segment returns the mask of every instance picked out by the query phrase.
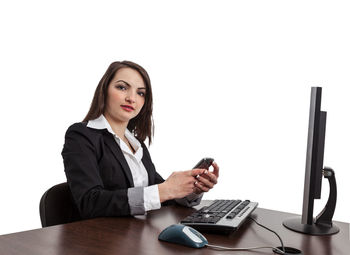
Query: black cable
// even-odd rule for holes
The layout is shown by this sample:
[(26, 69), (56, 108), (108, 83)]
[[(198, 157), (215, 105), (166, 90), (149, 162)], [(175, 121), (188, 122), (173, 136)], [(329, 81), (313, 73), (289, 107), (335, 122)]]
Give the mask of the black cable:
[(207, 247), (210, 248), (217, 250), (224, 251), (249, 251), (257, 249), (262, 249), (267, 248), (271, 249), (279, 254), (286, 254), (283, 251), (275, 247), (265, 246), (253, 247), (239, 248), (235, 248), (220, 246), (210, 244), (206, 244)]
[(285, 250), (283, 242), (280, 236), (273, 230), (265, 226), (258, 222), (253, 218), (251, 216), (247, 217), (252, 220), (258, 225), (262, 227), (275, 234), (279, 239), (281, 244), (282, 250), (285, 254)]
[(282, 250), (276, 247), (263, 246), (259, 247), (255, 247), (239, 248), (233, 248), (220, 246), (209, 244), (206, 245), (207, 247), (218, 250), (227, 251), (247, 251), (256, 249), (271, 248), (272, 248), (272, 251), (279, 254), (285, 254), (285, 248), (282, 240), (280, 236), (273, 230), (265, 226), (258, 222), (253, 218), (249, 216), (248, 218), (252, 220), (258, 225), (263, 228), (273, 233), (279, 238), (281, 245)]

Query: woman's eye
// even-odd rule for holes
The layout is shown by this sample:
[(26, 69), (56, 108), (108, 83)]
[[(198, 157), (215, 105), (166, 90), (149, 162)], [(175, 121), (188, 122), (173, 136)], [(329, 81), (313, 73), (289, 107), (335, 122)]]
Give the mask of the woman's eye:
[(126, 90), (126, 86), (122, 85), (117, 85), (116, 88), (120, 90)]
[(143, 96), (144, 98), (145, 94), (144, 92), (138, 92), (138, 96), (139, 94), (142, 98)]

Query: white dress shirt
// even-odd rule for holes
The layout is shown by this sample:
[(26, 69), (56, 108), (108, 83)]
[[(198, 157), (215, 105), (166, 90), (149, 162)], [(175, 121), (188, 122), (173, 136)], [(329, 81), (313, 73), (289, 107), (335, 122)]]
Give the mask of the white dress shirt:
[(158, 185), (154, 185), (148, 186), (148, 174), (142, 162), (143, 153), (143, 149), (140, 143), (128, 129), (125, 130), (125, 136), (135, 151), (135, 153), (132, 152), (127, 144), (119, 137), (115, 133), (112, 129), (106, 118), (102, 114), (100, 117), (94, 120), (90, 120), (87, 125), (87, 127), (97, 129), (107, 129), (113, 136), (115, 140), (120, 147), (131, 171), (132, 176), (135, 187), (144, 187), (143, 198), (145, 211), (157, 209), (161, 207), (158, 188)]

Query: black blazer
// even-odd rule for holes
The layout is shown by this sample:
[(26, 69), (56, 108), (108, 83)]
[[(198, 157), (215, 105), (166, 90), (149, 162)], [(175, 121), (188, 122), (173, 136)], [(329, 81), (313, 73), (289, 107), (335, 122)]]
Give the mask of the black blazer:
[[(73, 196), (82, 218), (90, 218), (104, 216), (121, 216), (130, 215), (130, 208), (128, 202), (127, 189), (134, 186), (132, 175), (126, 160), (119, 146), (116, 142), (112, 134), (105, 129), (100, 130), (87, 127), (87, 123), (86, 122), (76, 123), (69, 127), (65, 136), (65, 142), (62, 153), (67, 181), (69, 185)], [(148, 173), (149, 185), (162, 183), (164, 180), (156, 171), (148, 150), (142, 141), (143, 155), (142, 161)]]

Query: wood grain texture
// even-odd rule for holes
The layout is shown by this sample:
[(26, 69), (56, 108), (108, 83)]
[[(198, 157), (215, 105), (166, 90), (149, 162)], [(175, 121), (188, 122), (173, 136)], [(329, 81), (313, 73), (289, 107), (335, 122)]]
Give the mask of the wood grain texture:
[[(196, 249), (159, 241), (158, 236), (163, 229), (172, 224), (177, 223), (183, 218), (195, 210), (178, 206), (167, 206), (159, 210), (151, 212), (144, 216), (112, 218), (99, 218), (39, 229), (0, 236), (0, 255), (16, 255), (20, 254), (33, 255), (42, 255), (54, 254), (61, 255), (82, 254), (86, 255), (139, 254), (151, 255), (158, 254), (236, 254), (239, 252), (220, 252), (209, 248)], [(255, 219), (279, 233), (286, 245), (300, 249), (307, 255), (348, 255), (350, 251), (349, 234), (349, 223), (335, 222), (341, 230), (338, 234), (324, 237), (303, 235), (289, 230), (282, 226), (283, 220), (296, 215), (265, 209), (259, 208), (252, 214)], [(233, 247), (264, 246), (279, 246), (279, 241), (275, 235), (260, 227), (248, 220), (238, 231), (229, 235), (204, 234), (211, 244)], [(255, 251), (241, 252), (239, 254), (274, 254), (268, 249)]]

